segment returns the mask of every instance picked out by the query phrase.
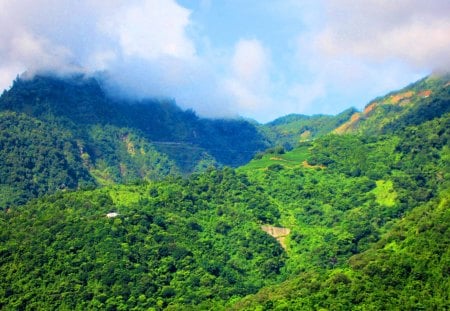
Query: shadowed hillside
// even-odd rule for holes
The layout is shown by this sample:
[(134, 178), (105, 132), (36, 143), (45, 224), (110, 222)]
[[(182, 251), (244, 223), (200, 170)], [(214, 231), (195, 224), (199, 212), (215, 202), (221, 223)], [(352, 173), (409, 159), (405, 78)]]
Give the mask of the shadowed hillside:
[(3, 207), (11, 202), (23, 203), (30, 198), (61, 189), (74, 189), (86, 186), (104, 185), (142, 180), (156, 180), (172, 174), (187, 174), (205, 169), (210, 166), (237, 166), (248, 162), (257, 151), (264, 150), (268, 145), (264, 137), (253, 124), (241, 119), (218, 120), (198, 118), (193, 111), (183, 111), (171, 100), (144, 100), (135, 102), (111, 99), (104, 92), (97, 79), (78, 76), (65, 79), (47, 76), (37, 76), (30, 80), (17, 79), (10, 90), (4, 92), (0, 98), (0, 105), (2, 155), (5, 160), (1, 164), (0, 193), (4, 193)]

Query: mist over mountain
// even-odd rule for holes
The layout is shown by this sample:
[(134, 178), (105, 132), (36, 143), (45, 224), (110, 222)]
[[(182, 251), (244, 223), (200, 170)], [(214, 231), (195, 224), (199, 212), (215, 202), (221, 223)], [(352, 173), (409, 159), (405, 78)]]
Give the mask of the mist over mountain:
[[(4, 197), (12, 202), (22, 195), (26, 198), (66, 188), (78, 188), (87, 185), (159, 179), (170, 174), (186, 174), (204, 170), (210, 166), (237, 166), (248, 162), (256, 152), (266, 149), (270, 144), (254, 125), (242, 119), (201, 119), (191, 110), (182, 110), (173, 101), (166, 99), (151, 99), (134, 101), (111, 97), (96, 78), (79, 75), (64, 77), (37, 75), (31, 78), (17, 79), (10, 90), (4, 92), (0, 99), (3, 122), (3, 152), (8, 161), (1, 163), (9, 169), (2, 168), (5, 177), (2, 181), (4, 193), (16, 193)], [(49, 152), (60, 159), (62, 167), (56, 168), (51, 161)], [(35, 178), (42, 175), (52, 180), (50, 187)], [(8, 171), (26, 170), (18, 176), (15, 183)], [(41, 145), (49, 150), (45, 160), (35, 156), (42, 154)], [(60, 172), (52, 175), (51, 170), (66, 171), (65, 175)], [(22, 193), (25, 188), (30, 191)], [(30, 162), (23, 167), (25, 161)]]
[(134, 100), (117, 97), (105, 91), (103, 75), (99, 73), (96, 77), (79, 74), (62, 77), (53, 75), (37, 76), (24, 75), (15, 80), (11, 89), (3, 93), (0, 99), (0, 108), (2, 112), (3, 176), (2, 180), (3, 206), (26, 201), (30, 198), (64, 189), (72, 189), (140, 180), (157, 180), (169, 175), (184, 175), (204, 170), (209, 167), (238, 166), (243, 165), (268, 148), (278, 146), (282, 149), (289, 150), (301, 144), (332, 132), (341, 133), (353, 132), (379, 134), (402, 128), (441, 116), (449, 110), (447, 85), (449, 75), (431, 76), (401, 90), (373, 100), (361, 113), (352, 108), (335, 116), (319, 115), (311, 116), (289, 115), (266, 124), (260, 124), (242, 119), (209, 119), (198, 117), (193, 110), (181, 110), (173, 100), (161, 98)]
[(419, 0), (402, 1), (394, 4), (370, 0), (364, 6), (354, 0), (312, 1), (301, 2), (283, 1), (264, 3), (253, 1), (251, 5), (244, 6), (237, 2), (223, 2), (179, 0), (114, 0), (110, 2), (86, 0), (27, 0), (9, 1), (3, 0), (1, 4), (0, 25), (0, 91), (8, 87), (18, 72), (28, 71), (34, 75), (55, 72), (61, 75), (73, 73), (91, 74), (100, 71), (108, 72), (110, 85), (133, 100), (148, 97), (174, 97), (182, 109), (194, 109), (200, 116), (213, 117), (243, 116), (266, 122), (290, 113), (309, 114), (337, 114), (352, 105), (361, 110), (366, 102), (375, 97), (438, 70), (449, 70), (449, 6), (447, 0), (435, 0), (430, 4), (424, 4)]

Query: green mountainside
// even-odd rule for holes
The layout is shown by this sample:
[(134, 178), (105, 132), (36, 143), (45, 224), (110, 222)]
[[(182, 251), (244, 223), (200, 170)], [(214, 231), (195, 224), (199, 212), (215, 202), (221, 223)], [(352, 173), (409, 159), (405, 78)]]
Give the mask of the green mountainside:
[(156, 180), (172, 174), (187, 174), (205, 169), (210, 166), (239, 166), (249, 161), (256, 152), (266, 149), (270, 144), (254, 125), (244, 120), (207, 119), (199, 118), (191, 111), (183, 111), (169, 100), (147, 100), (136, 102), (113, 100), (106, 96), (97, 80), (80, 76), (62, 79), (46, 76), (37, 76), (30, 80), (17, 79), (10, 90), (4, 92), (0, 98), (0, 131), (1, 156), (5, 161), (0, 162), (0, 195), (0, 209), (15, 203), (23, 203), (33, 197), (63, 189), (77, 189), (90, 186), (132, 182), (138, 180)]
[(450, 307), (449, 300), (450, 287), (448, 265), (450, 261), (449, 243), (450, 239), (449, 179), (450, 175), (450, 113), (417, 126), (410, 126), (394, 135), (371, 137), (355, 135), (331, 135), (318, 139), (311, 144), (274, 157), (267, 155), (238, 169), (248, 173), (252, 182), (257, 182), (269, 193), (280, 212), (280, 224), (292, 230), (287, 243), (288, 258), (285, 268), (294, 267), (287, 281), (261, 290), (258, 294), (247, 297), (233, 307), (238, 310), (272, 309), (327, 310), (364, 310), (397, 309), (404, 310), (431, 309), (444, 310)]
[(368, 104), (362, 112), (357, 112), (353, 114), (348, 122), (344, 123), (334, 131), (337, 133), (358, 133), (371, 134), (390, 133), (394, 131), (403, 129), (407, 126), (412, 125), (417, 125), (450, 112), (450, 97), (449, 93), (450, 83), (450, 74), (443, 75), (432, 75), (416, 82), (398, 91), (392, 92), (382, 97), (376, 98)]
[[(8, 159), (1, 168), (3, 201), (26, 203), (19, 206), (11, 206), (0, 213), (0, 309), (9, 310), (426, 310), (445, 310), (450, 308), (450, 182), (450, 124), (448, 76), (426, 78), (403, 90), (389, 94), (368, 105), (357, 122), (352, 109), (336, 117), (320, 116), (313, 117), (289, 116), (265, 127), (244, 121), (204, 120), (169, 103), (140, 104), (116, 103), (103, 96), (105, 107), (75, 108), (66, 116), (51, 105), (37, 113), (34, 105), (13, 109), (12, 93), (1, 96), (2, 158)], [(232, 147), (232, 140), (243, 140), (247, 136), (266, 146), (274, 146), (239, 168), (209, 168), (183, 177), (176, 173), (180, 161), (150, 139), (152, 124), (145, 124), (146, 104), (157, 109), (179, 111), (183, 121), (187, 113), (193, 121), (174, 122), (165, 136), (167, 149), (180, 137), (208, 154), (212, 163), (219, 163), (215, 147), (245, 150), (245, 140)], [(124, 167), (119, 165), (116, 179), (110, 178), (112, 163), (123, 163), (149, 176), (124, 185)], [(202, 131), (223, 134), (219, 142), (194, 140)], [(312, 137), (299, 142), (295, 137), (303, 132), (301, 122), (308, 122)], [(284, 126), (289, 130), (284, 141), (275, 139)], [(185, 124), (196, 124), (195, 135), (185, 131)], [(94, 109), (103, 109), (112, 115), (105, 119)], [(286, 142), (296, 147), (289, 152), (282, 147)], [(175, 119), (169, 112), (164, 124)], [(267, 135), (268, 127), (278, 127)], [(76, 99), (66, 99), (73, 106)], [(26, 189), (36, 189), (32, 196)], [(139, 160), (135, 156), (144, 149)], [(16, 181), (24, 184), (14, 188)]]
[(329, 115), (316, 115), (310, 116), (295, 114), (291, 114), (277, 119), (264, 125), (263, 130), (269, 138), (272, 141), (276, 144), (286, 146), (296, 146), (301, 142), (310, 140), (328, 134), (349, 120), (352, 115), (358, 111), (352, 107), (335, 116)]
[[(237, 175), (231, 168), (220, 171), (213, 170), (187, 179), (170, 179), (166, 181), (134, 186), (115, 186), (92, 191), (82, 191), (55, 195), (35, 201), (1, 215), (0, 222), (9, 224), (1, 228), (0, 309), (118, 309), (178, 306), (209, 306), (254, 292), (261, 287), (278, 281), (286, 256), (279, 244), (259, 228), (259, 222), (276, 222), (277, 211), (265, 194), (242, 175)], [(119, 215), (108, 218), (108, 213), (115, 213)]]

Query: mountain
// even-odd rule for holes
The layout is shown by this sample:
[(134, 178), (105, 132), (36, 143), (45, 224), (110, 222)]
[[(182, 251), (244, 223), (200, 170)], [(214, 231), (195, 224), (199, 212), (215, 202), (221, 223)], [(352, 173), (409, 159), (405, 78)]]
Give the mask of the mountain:
[(271, 141), (275, 144), (287, 146), (297, 146), (299, 142), (306, 141), (328, 134), (340, 126), (345, 122), (349, 120), (351, 116), (358, 111), (354, 108), (350, 108), (335, 116), (329, 115), (317, 115), (309, 116), (297, 114), (291, 114), (277, 119), (264, 125), (263, 127), (264, 131)]
[(269, 154), (258, 160), (254, 160), (238, 170), (248, 173), (251, 181), (261, 185), (280, 209), (280, 225), (292, 229), (287, 244), (288, 259), (285, 267), (293, 266), (287, 281), (268, 287), (238, 302), (230, 309), (241, 310), (270, 309), (294, 309), (305, 310), (328, 309), (338, 310), (421, 309), (448, 309), (450, 286), (448, 278), (450, 231), (449, 185), (450, 167), (450, 113), (415, 126), (408, 126), (395, 134), (371, 136), (350, 134), (325, 136), (290, 152), (274, 156)]
[[(227, 168), (221, 171), (212, 170), (200, 175), (193, 175), (186, 180), (176, 179), (135, 186), (115, 186), (94, 190), (57, 194), (28, 204), (0, 215), (0, 221), (9, 224), (0, 228), (0, 281), (0, 309), (141, 309), (183, 306), (187, 308), (203, 308), (237, 297), (242, 297), (265, 285), (272, 284), (280, 280), (280, 271), (287, 257), (280, 245), (260, 229), (259, 221), (276, 221), (276, 209), (262, 191), (251, 185), (245, 176), (236, 174), (232, 169)], [(255, 206), (251, 209), (246, 208), (250, 204)]]
[[(80, 153), (78, 144), (69, 144), (79, 128), (72, 129), (74, 124), (83, 124), (82, 130), (107, 127), (109, 131), (87, 137), (100, 144), (105, 158), (112, 153), (111, 161), (122, 155), (114, 145), (115, 137), (111, 128), (135, 130), (136, 139), (147, 139), (141, 127), (118, 127), (112, 123), (102, 124), (101, 115), (95, 117), (94, 127), (89, 123), (94, 114), (74, 109), (72, 113), (77, 123), (68, 116), (49, 121), (55, 114), (17, 112), (10, 109), (2, 112), (9, 121), (2, 134), (8, 143), (7, 154), (17, 156), (21, 166), (14, 167), (14, 156), (3, 169), (27, 169), (70, 181), (84, 180), (87, 185), (76, 191), (60, 191), (31, 200), (20, 206), (13, 205), (0, 213), (0, 308), (5, 310), (28, 309), (183, 310), (315, 310), (319, 309), (350, 310), (398, 309), (403, 310), (445, 310), (449, 308), (450, 218), (450, 112), (446, 112), (450, 88), (444, 77), (431, 77), (413, 84), (411, 88), (430, 83), (436, 87), (428, 97), (411, 97), (411, 101), (395, 111), (382, 104), (353, 127), (339, 133), (317, 134), (316, 138), (298, 143), (294, 149), (272, 148), (238, 168), (210, 168), (182, 177), (173, 173), (162, 179), (149, 179), (131, 184), (107, 184), (103, 187), (91, 186), (100, 180), (85, 162), (71, 171), (65, 161), (94, 161)], [(128, 103), (117, 103), (105, 98), (113, 118), (115, 109), (135, 107)], [(193, 119), (216, 128), (229, 121), (200, 119), (193, 115)], [(35, 144), (36, 152), (44, 152), (43, 156), (34, 158), (25, 154), (27, 144)], [(305, 118), (288, 117), (280, 123), (303, 122)], [(139, 150), (134, 143), (123, 147), (126, 152)], [(29, 183), (39, 175), (29, 175)], [(46, 138), (40, 144), (33, 140)], [(398, 92), (380, 98), (389, 98)], [(157, 157), (160, 151), (154, 146)]]
[(213, 166), (237, 166), (248, 162), (256, 152), (266, 149), (269, 143), (253, 124), (241, 119), (206, 119), (197, 117), (193, 111), (183, 111), (170, 100), (127, 101), (108, 98), (98, 80), (82, 76), (63, 78), (47, 76), (35, 76), (32, 80), (17, 79), (10, 90), (4, 92), (0, 98), (0, 105), (2, 157), (8, 160), (0, 162), (0, 193), (4, 195), (0, 202), (0, 207), (9, 206), (12, 202), (23, 203), (30, 198), (61, 189), (72, 189), (140, 180), (156, 180), (172, 174), (187, 174)]
[(445, 74), (441, 75), (432, 75), (416, 82), (398, 91), (392, 92), (384, 96), (375, 99), (368, 104), (366, 106), (362, 112), (355, 112), (349, 120), (334, 130), (335, 133), (359, 133), (372, 134), (387, 133), (402, 129), (409, 125), (417, 125), (450, 112), (450, 74)]
[(380, 240), (367, 251), (350, 258), (346, 267), (333, 269), (323, 275), (313, 270), (304, 272), (281, 284), (267, 287), (254, 296), (247, 297), (233, 306), (232, 310), (281, 309), (315, 310), (320, 309), (347, 310), (445, 310), (449, 308), (449, 271), (450, 255), (449, 251), (450, 235), (448, 227), (450, 220), (450, 206), (449, 201), (450, 193), (447, 188), (439, 197), (417, 208), (392, 227), (390, 231), (382, 236)]
[[(326, 136), (274, 159), (253, 160), (273, 163), (263, 168), (242, 167), (237, 172), (229, 168), (194, 174), (186, 179), (178, 178), (138, 185), (117, 185), (94, 190), (60, 193), (2, 212), (0, 221), (6, 225), (1, 227), (0, 305), (4, 309), (34, 308), (39, 309), (194, 309), (239, 309), (278, 308), (307, 309), (330, 308), (342, 310), (392, 308), (403, 306), (407, 309), (445, 309), (448, 305), (449, 220), (448, 205), (450, 162), (448, 141), (450, 134), (450, 114), (446, 115), (400, 133), (369, 140), (360, 136)], [(424, 142), (423, 137), (436, 134), (435, 139)]]

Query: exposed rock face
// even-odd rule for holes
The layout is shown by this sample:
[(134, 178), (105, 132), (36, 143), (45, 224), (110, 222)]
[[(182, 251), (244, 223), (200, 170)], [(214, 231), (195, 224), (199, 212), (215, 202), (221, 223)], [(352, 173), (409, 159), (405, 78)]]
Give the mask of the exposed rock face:
[(288, 228), (269, 226), (271, 225), (263, 225), (262, 224), (261, 229), (276, 239), (285, 250), (286, 248), (285, 239), (290, 233), (290, 229)]

